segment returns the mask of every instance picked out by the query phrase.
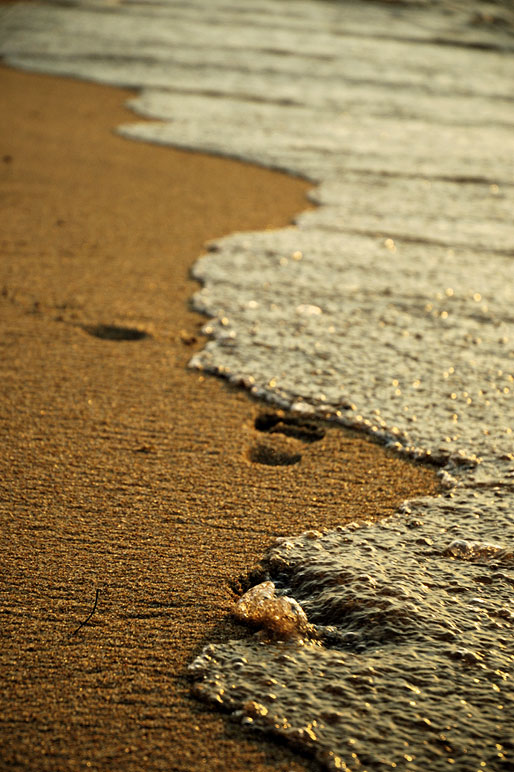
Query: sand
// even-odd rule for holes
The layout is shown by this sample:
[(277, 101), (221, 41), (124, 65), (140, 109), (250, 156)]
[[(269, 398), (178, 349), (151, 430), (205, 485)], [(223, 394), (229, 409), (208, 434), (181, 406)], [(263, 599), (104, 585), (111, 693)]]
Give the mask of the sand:
[[(260, 432), (254, 420), (267, 409), (221, 380), (186, 369), (190, 355), (206, 341), (199, 331), (205, 320), (188, 309), (188, 300), (198, 285), (187, 277), (189, 268), (210, 239), (238, 230), (282, 227), (306, 206), (307, 182), (240, 163), (126, 141), (113, 134), (113, 127), (132, 118), (122, 105), (129, 92), (61, 79), (0, 70), (0, 193), (2, 202), (0, 279), (2, 404), (0, 412), (2, 447), (0, 462), (2, 549), (0, 553), (2, 584), (0, 665), (1, 769), (15, 770), (220, 771), (317, 769), (313, 762), (246, 730), (191, 697), (187, 665), (206, 643), (250, 634), (230, 617), (239, 578), (255, 565), (275, 537), (391, 513), (402, 500), (438, 489), (433, 469), (404, 462), (361, 437), (332, 426), (316, 443)], [(280, 458), (280, 452), (302, 457), (293, 465), (269, 465), (258, 461)], [(89, 622), (75, 633), (92, 608), (98, 591), (98, 605)]]

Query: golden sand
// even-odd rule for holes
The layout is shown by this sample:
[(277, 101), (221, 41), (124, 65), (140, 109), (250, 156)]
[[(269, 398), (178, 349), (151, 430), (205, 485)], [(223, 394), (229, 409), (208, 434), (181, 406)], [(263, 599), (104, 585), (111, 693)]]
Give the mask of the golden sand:
[[(389, 514), (406, 498), (437, 490), (433, 470), (405, 463), (366, 440), (334, 427), (316, 442), (262, 432), (253, 425), (265, 408), (220, 380), (187, 370), (188, 358), (204, 341), (199, 329), (205, 321), (187, 307), (196, 286), (187, 273), (206, 241), (236, 230), (282, 227), (306, 205), (306, 182), (232, 161), (130, 142), (113, 135), (113, 127), (133, 117), (122, 106), (129, 92), (67, 80), (21, 73), (0, 69), (0, 192), (2, 203), (0, 277), (2, 390), (0, 479), (3, 544), (0, 556), (2, 583), (0, 738), (3, 768), (41, 770), (192, 771), (301, 770), (316, 767), (276, 743), (254, 736), (190, 697), (186, 666), (205, 643), (248, 634), (231, 616), (238, 577), (254, 565), (276, 536), (332, 526), (348, 520)], [(275, 466), (259, 463), (278, 452), (300, 455), (300, 463)], [(113, 325), (147, 334), (132, 340), (113, 340)], [(98, 590), (98, 605), (88, 624), (73, 634), (92, 608)]]

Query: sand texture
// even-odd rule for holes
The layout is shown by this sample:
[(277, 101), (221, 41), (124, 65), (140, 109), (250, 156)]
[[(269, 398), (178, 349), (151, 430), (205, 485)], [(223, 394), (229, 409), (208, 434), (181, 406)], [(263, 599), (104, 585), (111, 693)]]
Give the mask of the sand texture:
[[(187, 370), (187, 361), (205, 340), (199, 330), (205, 320), (188, 309), (188, 299), (198, 286), (187, 274), (206, 241), (237, 230), (281, 227), (306, 206), (307, 182), (234, 162), (129, 141), (113, 135), (113, 128), (131, 118), (122, 105), (129, 92), (44, 76), (23, 74), (3, 68), (0, 73), (0, 192), (2, 203), (0, 282), (1, 332), (1, 582), (0, 671), (1, 769), (18, 770), (214, 771), (315, 769), (314, 763), (245, 731), (191, 698), (186, 667), (206, 642), (246, 636), (246, 629), (229, 619), (239, 577), (254, 566), (275, 537), (390, 513), (406, 498), (438, 489), (433, 470), (406, 463), (361, 438), (334, 427), (315, 441), (257, 430), (254, 420), (267, 409), (218, 379)], [(280, 456), (302, 456), (299, 464), (268, 464)], [(75, 632), (92, 609), (98, 591), (98, 605), (88, 624)]]

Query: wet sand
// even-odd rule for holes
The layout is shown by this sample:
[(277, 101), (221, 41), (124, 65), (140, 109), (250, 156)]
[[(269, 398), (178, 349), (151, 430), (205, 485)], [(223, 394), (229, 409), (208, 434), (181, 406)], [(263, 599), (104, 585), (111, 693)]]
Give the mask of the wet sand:
[[(21, 72), (0, 70), (0, 191), (3, 205), (0, 272), (2, 405), (1, 409), (2, 577), (0, 766), (5, 770), (62, 770), (300, 770), (318, 767), (274, 742), (248, 732), (191, 698), (186, 668), (205, 643), (248, 635), (244, 628), (229, 619), (238, 579), (254, 566), (276, 536), (389, 514), (405, 499), (437, 490), (433, 470), (403, 462), (372, 443), (333, 426), (316, 442), (258, 431), (254, 420), (267, 409), (220, 380), (187, 369), (188, 359), (205, 341), (199, 329), (206, 320), (188, 309), (188, 300), (198, 285), (188, 278), (188, 270), (208, 240), (233, 231), (281, 227), (306, 206), (307, 182), (235, 162), (126, 141), (114, 135), (112, 128), (132, 118), (122, 106), (130, 92)], [(282, 453), (302, 457), (294, 465), (267, 465)], [(76, 632), (92, 608), (98, 591), (98, 605), (89, 622)]]

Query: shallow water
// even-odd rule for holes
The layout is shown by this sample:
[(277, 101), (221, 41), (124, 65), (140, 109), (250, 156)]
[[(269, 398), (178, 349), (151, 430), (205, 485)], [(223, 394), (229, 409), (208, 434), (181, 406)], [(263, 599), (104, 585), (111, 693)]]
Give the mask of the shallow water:
[[(468, 770), (508, 768), (514, 745), (512, 722), (514, 695), (510, 681), (514, 646), (512, 641), (514, 568), (513, 531), (510, 503), (500, 490), (470, 496), (463, 491), (434, 501), (427, 500), (410, 504), (400, 516), (376, 524), (347, 526), (326, 534), (309, 533), (279, 542), (264, 561), (280, 595), (294, 596), (314, 628), (309, 631), (297, 613), (300, 642), (290, 635), (291, 613), (277, 612), (286, 617), (285, 633), (289, 642), (258, 641), (208, 647), (192, 667), (203, 676), (197, 687), (198, 693), (216, 699), (239, 713), (243, 722), (283, 734), (294, 742), (309, 747), (330, 769), (457, 769)], [(492, 541), (499, 528), (503, 538), (500, 546)], [(267, 626), (276, 633), (277, 621)]]
[(193, 665), (199, 695), (230, 709), (246, 724), (287, 737), (332, 769), (489, 770), (513, 768), (514, 700), (510, 671), (514, 656), (512, 629), (514, 471), (512, 394), (514, 387), (513, 74), (514, 39), (505, 25), (479, 18), (480, 4), (422, 4), (411, 8), (388, 4), (267, 1), (238, 4), (212, 2), (72, 3), (68, 6), (20, 6), (1, 11), (0, 51), (16, 66), (144, 89), (130, 104), (137, 113), (157, 120), (121, 127), (124, 136), (231, 155), (304, 175), (318, 184), (312, 196), (320, 207), (297, 218), (297, 227), (273, 232), (234, 235), (218, 241), (193, 270), (204, 285), (193, 301), (210, 319), (204, 329), (212, 339), (190, 364), (223, 375), (279, 407), (361, 429), (403, 454), (436, 462), (445, 492), (439, 498), (410, 502), (391, 520), (293, 536), (277, 544), (263, 560), (263, 579), (272, 582), (245, 599), (237, 613), (265, 629), (255, 640), (208, 647)]

